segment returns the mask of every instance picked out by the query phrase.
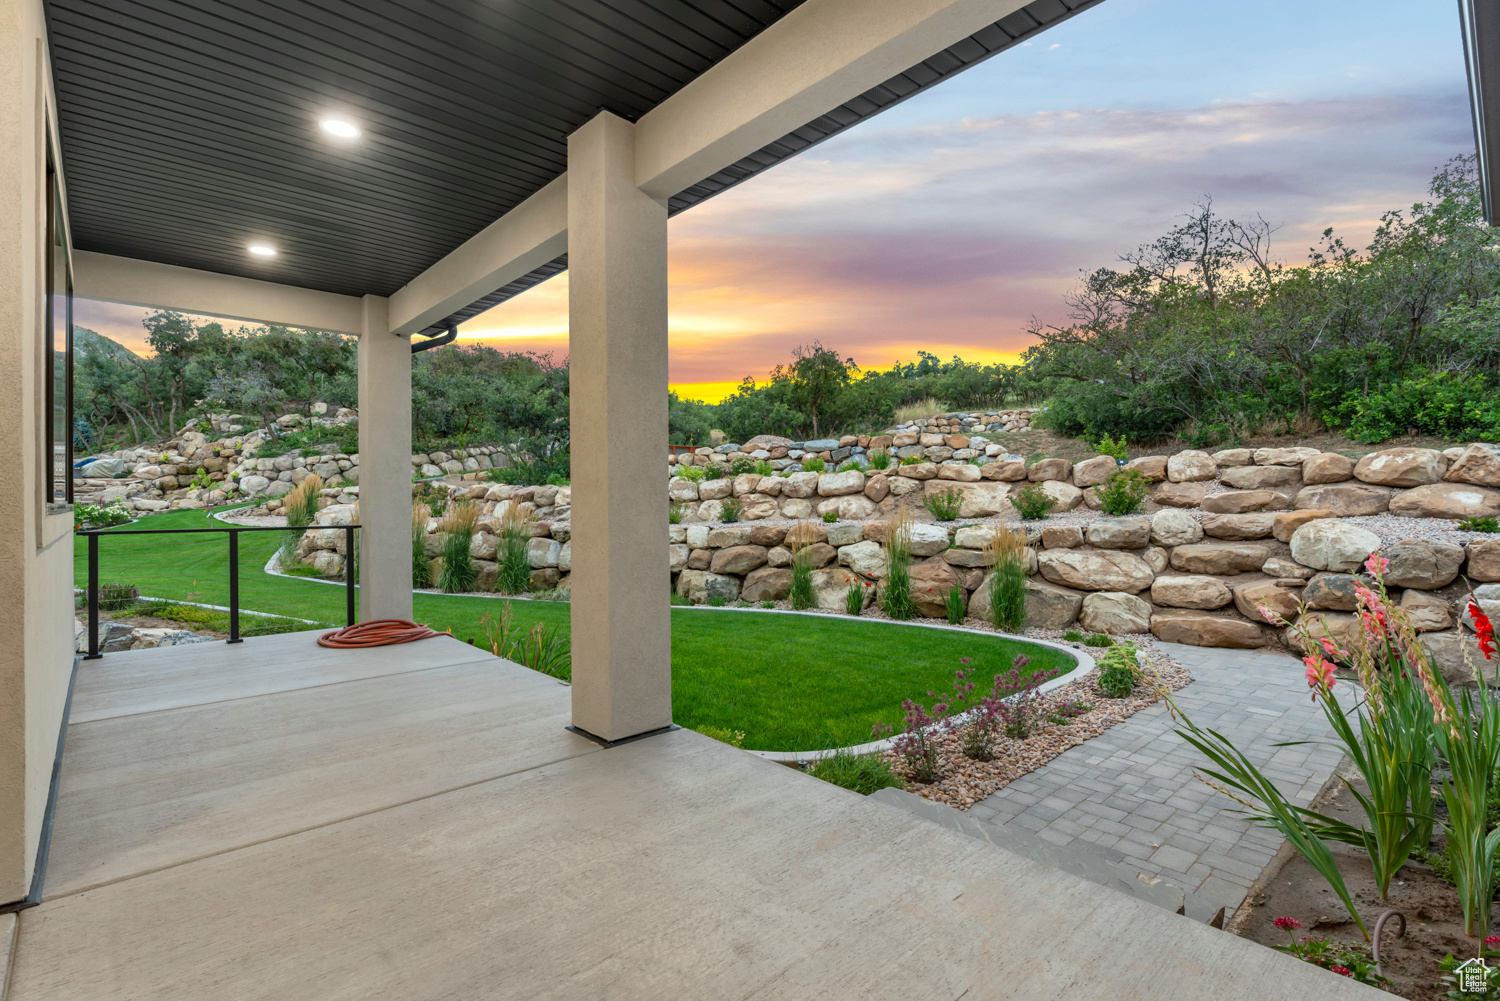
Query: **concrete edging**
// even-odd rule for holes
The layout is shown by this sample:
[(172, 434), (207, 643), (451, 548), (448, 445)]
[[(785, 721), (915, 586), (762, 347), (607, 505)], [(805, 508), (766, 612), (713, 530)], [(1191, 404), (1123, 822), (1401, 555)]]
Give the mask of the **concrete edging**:
[[(901, 627), (908, 627), (959, 632), (977, 636), (989, 636), (1047, 647), (1058, 650), (1073, 657), (1078, 664), (1074, 669), (1043, 684), (1039, 689), (1039, 693), (1046, 693), (1085, 676), (1096, 668), (1096, 663), (1090, 654), (1062, 643), (995, 631), (986, 631), (940, 623), (910, 622), (870, 618), (863, 621)], [(796, 751), (772, 751), (750, 750), (746, 752), (770, 761), (782, 763), (796, 763), (820, 760), (840, 752), (862, 755), (883, 752), (892, 748), (893, 737), (846, 747)], [(722, 607), (692, 605), (673, 607), (711, 612), (731, 612), (803, 616), (819, 614), (795, 610)]]

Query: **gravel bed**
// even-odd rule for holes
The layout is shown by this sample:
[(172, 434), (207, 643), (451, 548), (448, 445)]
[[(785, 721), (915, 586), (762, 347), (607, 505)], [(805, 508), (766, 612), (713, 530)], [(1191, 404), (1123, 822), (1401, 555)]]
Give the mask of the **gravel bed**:
[(1340, 521), (1367, 529), (1380, 537), (1383, 545), (1387, 546), (1405, 539), (1419, 539), (1462, 546), (1470, 542), (1477, 542), (1500, 538), (1496, 533), (1490, 533), (1459, 530), (1457, 521), (1437, 518), (1411, 518), (1384, 513), (1375, 515), (1341, 517)]
[[(983, 763), (966, 757), (959, 736), (950, 733), (937, 738), (940, 760), (938, 781), (928, 784), (909, 781), (907, 788), (921, 797), (965, 810), (1016, 779), (1039, 768), (1069, 748), (1098, 735), (1137, 712), (1160, 701), (1160, 696), (1150, 683), (1141, 683), (1132, 694), (1119, 700), (1103, 695), (1094, 684), (1097, 672), (1058, 688), (1040, 698), (1042, 722), (1026, 740), (998, 739), (995, 760)], [(1161, 686), (1170, 691), (1179, 690), (1192, 680), (1188, 669), (1168, 656), (1143, 636), (1121, 637), (1141, 650)], [(1063, 725), (1045, 721), (1045, 716), (1067, 702), (1086, 702), (1092, 708)], [(886, 755), (896, 773), (905, 775), (902, 758), (890, 751)], [(1049, 631), (1027, 630), (1025, 635), (1058, 640), (1061, 635)]]

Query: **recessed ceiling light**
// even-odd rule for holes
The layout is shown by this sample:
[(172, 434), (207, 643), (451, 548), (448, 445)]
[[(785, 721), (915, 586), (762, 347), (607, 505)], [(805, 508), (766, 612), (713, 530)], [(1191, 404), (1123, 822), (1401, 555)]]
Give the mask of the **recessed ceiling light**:
[(256, 256), (268, 258), (276, 256), (277, 252), (275, 248), (267, 244), (261, 243), (249, 244), (248, 249), (250, 253)]
[(360, 136), (360, 131), (352, 122), (342, 118), (327, 118), (320, 121), (320, 126), (324, 132), (337, 138), (350, 139)]

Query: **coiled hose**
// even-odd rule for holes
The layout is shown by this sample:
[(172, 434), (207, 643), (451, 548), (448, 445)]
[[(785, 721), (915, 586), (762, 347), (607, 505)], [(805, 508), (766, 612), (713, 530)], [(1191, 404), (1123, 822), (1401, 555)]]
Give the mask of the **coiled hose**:
[(439, 632), (421, 624), (399, 619), (380, 619), (360, 623), (323, 634), (317, 640), (319, 646), (334, 648), (365, 648), (406, 643), (436, 636), (452, 636), (451, 632)]

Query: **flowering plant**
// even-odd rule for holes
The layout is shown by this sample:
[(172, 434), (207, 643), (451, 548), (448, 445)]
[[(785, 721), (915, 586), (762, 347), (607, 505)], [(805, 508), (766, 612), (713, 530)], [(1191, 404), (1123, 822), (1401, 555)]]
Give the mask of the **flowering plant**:
[[(915, 701), (908, 699), (901, 704), (905, 714), (903, 731), (892, 740), (893, 749), (904, 760), (906, 774), (915, 782), (930, 783), (937, 779), (939, 755), (936, 740), (942, 728), (939, 724), (949, 707), (943, 703), (934, 704), (931, 714)], [(874, 736), (879, 737), (895, 732), (890, 726), (882, 722), (873, 725)]]
[(1359, 982), (1380, 987), (1387, 986), (1391, 982), (1378, 972), (1371, 955), (1358, 948), (1342, 944), (1338, 946), (1328, 939), (1315, 939), (1309, 936), (1298, 939), (1293, 932), (1303, 926), (1295, 918), (1279, 917), (1273, 922), (1276, 927), (1288, 931), (1289, 945), (1272, 947), (1278, 950), (1289, 953), (1306, 962)]

